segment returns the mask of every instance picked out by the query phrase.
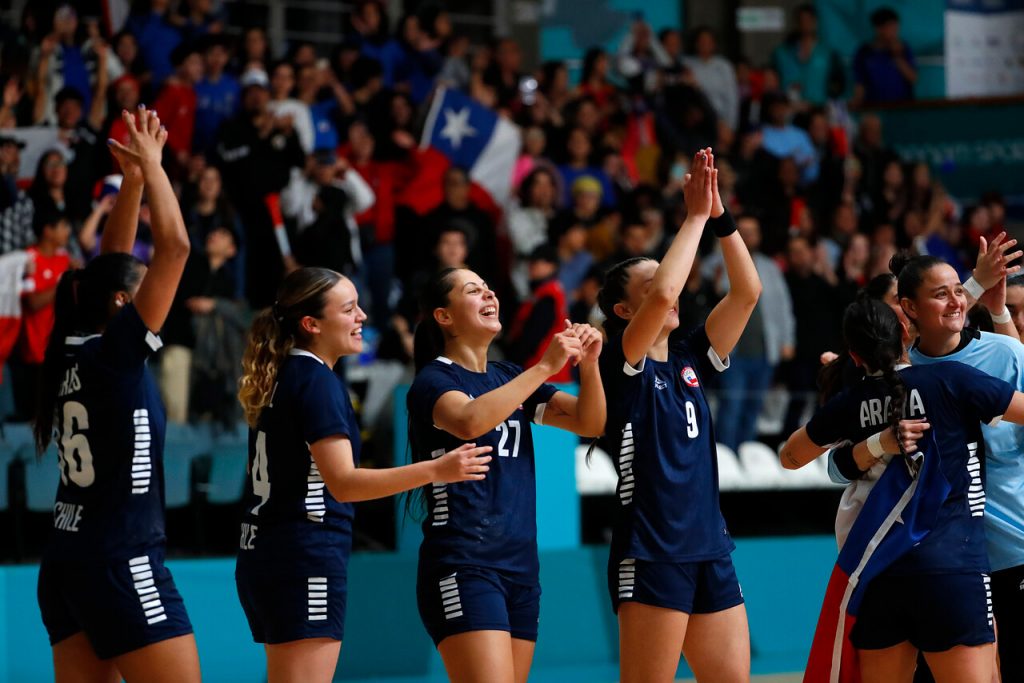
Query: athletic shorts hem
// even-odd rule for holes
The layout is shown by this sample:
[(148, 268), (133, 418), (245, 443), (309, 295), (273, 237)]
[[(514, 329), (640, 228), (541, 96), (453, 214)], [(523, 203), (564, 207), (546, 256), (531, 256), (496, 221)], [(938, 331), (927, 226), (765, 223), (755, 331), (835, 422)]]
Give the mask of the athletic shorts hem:
[(343, 642), (343, 632), (338, 629), (329, 629), (322, 633), (309, 633), (301, 635), (291, 636), (292, 635), (284, 636), (264, 637), (260, 639), (253, 638), (254, 643), (267, 645), (277, 645), (305, 640), (318, 639), (328, 639), (335, 640), (339, 642)]
[(445, 628), (443, 633), (438, 633), (430, 632), (429, 634), (436, 648), (446, 639), (452, 636), (460, 635), (466, 633), (480, 631), (501, 631), (510, 633), (514, 638), (536, 641), (536, 634), (531, 638), (525, 638), (515, 633), (507, 624), (493, 623), (495, 624), (453, 624)]
[(170, 639), (193, 634), (194, 630), (191, 628), (184, 628), (162, 633), (151, 638), (147, 638), (135, 645), (117, 648), (112, 648), (102, 651), (94, 647), (98, 659), (103, 660), (109, 660), (144, 648)]
[(690, 605), (676, 604), (672, 604), (668, 601), (661, 601), (636, 597), (626, 598), (619, 598), (613, 605), (613, 611), (617, 614), (622, 604), (629, 603), (636, 603), (648, 606), (672, 610), (690, 615), (699, 614), (712, 614), (724, 611), (746, 603), (742, 596), (737, 596), (734, 600), (727, 601), (721, 606), (717, 606), (713, 609), (702, 611), (694, 611), (692, 603)]

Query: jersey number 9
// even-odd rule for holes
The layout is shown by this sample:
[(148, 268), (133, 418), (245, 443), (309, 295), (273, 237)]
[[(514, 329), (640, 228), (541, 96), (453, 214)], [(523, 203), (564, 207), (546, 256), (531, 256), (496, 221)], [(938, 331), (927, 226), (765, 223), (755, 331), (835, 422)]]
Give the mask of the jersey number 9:
[(62, 482), (66, 485), (71, 482), (82, 488), (92, 485), (95, 479), (95, 473), (90, 445), (86, 436), (82, 431), (90, 428), (86, 408), (81, 402), (69, 401), (63, 405), (63, 416), (58, 447)]

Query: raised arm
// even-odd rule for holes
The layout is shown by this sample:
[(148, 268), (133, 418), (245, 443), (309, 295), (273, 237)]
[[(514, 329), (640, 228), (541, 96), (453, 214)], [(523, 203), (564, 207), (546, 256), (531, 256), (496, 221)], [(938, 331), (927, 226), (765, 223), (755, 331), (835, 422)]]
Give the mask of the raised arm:
[(107, 89), (109, 76), (108, 69), (108, 60), (111, 49), (101, 38), (97, 37), (94, 41), (94, 49), (97, 56), (96, 80), (91, 104), (87, 119), (91, 128), (96, 131), (101, 130), (106, 114)]
[(474, 439), (490, 431), (506, 419), (550, 377), (558, 372), (570, 359), (579, 357), (581, 353), (581, 342), (568, 331), (554, 336), (541, 360), (537, 365), (525, 370), (513, 380), (500, 387), (475, 398), (470, 398), (467, 394), (457, 391), (450, 391), (442, 395), (434, 405), (432, 417), (434, 424), (439, 428), (462, 440)]
[[(730, 287), (728, 292), (709, 314), (705, 327), (711, 345), (720, 358), (724, 358), (732, 351), (739, 339), (761, 294), (762, 285), (752, 258), (738, 231), (734, 229), (731, 233), (719, 239)], [(726, 212), (719, 195), (717, 180), (719, 170), (713, 169), (712, 174), (713, 200), (712, 218), (722, 217)]]
[(689, 274), (704, 227), (711, 213), (713, 156), (709, 147), (696, 154), (691, 171), (684, 178), (684, 194), (687, 211), (687, 216), (656, 271), (643, 302), (625, 329), (622, 340), (624, 356), (630, 365), (636, 365), (645, 357), (663, 329), (666, 311), (678, 303), (679, 296)]
[(178, 202), (168, 177), (161, 165), (162, 150), (168, 135), (155, 115), (148, 113), (137, 127), (134, 120), (130, 120), (131, 148), (126, 148), (116, 141), (112, 143), (121, 153), (134, 157), (143, 174), (152, 219), (153, 255), (146, 274), (134, 298), (135, 306), (149, 330), (158, 331), (163, 325), (175, 295), (190, 249), (190, 244)]
[(1007, 254), (1009, 249), (1017, 244), (1017, 239), (1004, 240), (1007, 233), (1000, 233), (989, 245), (983, 236), (980, 240), (978, 260), (972, 276), (963, 284), (969, 307), (976, 302), (986, 308), (992, 317), (995, 332), (1019, 340), (1020, 338), (1006, 308), (1006, 278), (1020, 271), (1021, 265), (1011, 266), (1007, 265), (1021, 256), (1023, 252), (1019, 250)]
[[(140, 208), (144, 185), (142, 170), (136, 157), (127, 149), (109, 139), (107, 144), (122, 170), (123, 178), (121, 186), (109, 215), (101, 240), (100, 253), (131, 253), (135, 241), (138, 225)], [(148, 125), (149, 117), (156, 117), (156, 113), (148, 111), (140, 104), (137, 117), (133, 117), (127, 110), (122, 110), (122, 119), (130, 130), (138, 126)]]
[(543, 424), (556, 427), (584, 437), (596, 437), (603, 434), (606, 418), (606, 401), (598, 364), (603, 342), (601, 334), (598, 330), (587, 324), (572, 325), (567, 321), (568, 326), (581, 343), (583, 352), (579, 362), (580, 376), (580, 389), (578, 397), (560, 391), (552, 396), (542, 418)]
[(436, 459), (393, 468), (373, 469), (355, 467), (350, 439), (342, 436), (332, 436), (317, 441), (310, 446), (310, 450), (328, 490), (338, 502), (356, 502), (386, 497), (435, 482), (453, 483), (462, 481), (483, 480), (489, 468), (487, 464), (491, 459), (491, 446), (477, 447), (473, 444), (466, 444)]

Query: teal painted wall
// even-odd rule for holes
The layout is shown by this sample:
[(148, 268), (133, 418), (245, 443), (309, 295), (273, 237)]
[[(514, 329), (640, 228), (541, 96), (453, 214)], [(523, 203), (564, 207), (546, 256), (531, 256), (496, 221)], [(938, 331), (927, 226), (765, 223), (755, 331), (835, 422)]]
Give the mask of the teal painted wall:
[[(376, 681), (403, 683), (444, 681), (443, 667), (418, 618), (415, 602), (415, 556), (397, 553), (359, 553), (350, 564), (349, 605), (345, 638), (336, 680), (349, 682)], [(755, 674), (801, 670), (809, 648), (820, 603), (836, 552), (832, 537), (738, 540), (734, 558), (747, 602)], [(539, 639), (532, 683), (612, 683), (616, 679), (617, 635), (606, 586), (607, 547), (548, 550), (541, 553), (543, 597)], [(168, 561), (195, 627), (204, 678), (209, 683), (261, 683), (265, 675), (262, 648), (253, 644), (235, 593), (232, 558)], [(52, 680), (51, 656), (35, 600), (36, 565), (0, 567), (0, 683), (34, 683)]]

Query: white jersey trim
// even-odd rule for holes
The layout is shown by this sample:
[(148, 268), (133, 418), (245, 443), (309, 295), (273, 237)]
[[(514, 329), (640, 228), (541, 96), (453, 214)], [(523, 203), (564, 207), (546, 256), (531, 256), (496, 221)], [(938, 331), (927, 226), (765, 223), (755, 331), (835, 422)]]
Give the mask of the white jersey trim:
[(635, 367), (630, 365), (628, 361), (624, 363), (623, 368), (624, 374), (630, 377), (636, 376), (644, 372), (647, 358), (645, 355), (637, 364)]
[(320, 358), (311, 352), (304, 349), (294, 348), (289, 350), (289, 356), (302, 356), (309, 357), (315, 360), (321, 364), (326, 366), (326, 363)]
[(86, 342), (92, 339), (97, 338), (101, 336), (100, 334), (92, 334), (94, 335), (82, 336), (67, 336), (65, 339), (65, 344), (68, 345), (75, 346), (82, 345)]
[(148, 409), (136, 409), (133, 414), (134, 433), (132, 467), (131, 475), (132, 483), (132, 495), (139, 495), (148, 493), (151, 482), (152, 472), (151, 444), (152, 438), (150, 427)]
[[(435, 502), (431, 515), (432, 517), (432, 526), (436, 527), (441, 526), (446, 526), (449, 519), (449, 513), (447, 484), (443, 482), (432, 482), (432, 495)], [(442, 448), (431, 451), (431, 458), (436, 459), (444, 455), (446, 451)]]
[(535, 412), (533, 418), (533, 422), (538, 425), (543, 425), (543, 419), (546, 409), (547, 403), (541, 403), (536, 406)]
[(707, 356), (715, 370), (719, 372), (723, 372), (729, 368), (731, 363), (728, 355), (723, 359), (719, 356), (712, 346), (709, 346)]
[(307, 621), (323, 621), (328, 619), (328, 592), (327, 577), (307, 577)]
[(166, 620), (167, 616), (157, 588), (149, 557), (144, 555), (130, 559), (128, 563), (134, 587), (139, 599), (141, 608), (149, 626)]

